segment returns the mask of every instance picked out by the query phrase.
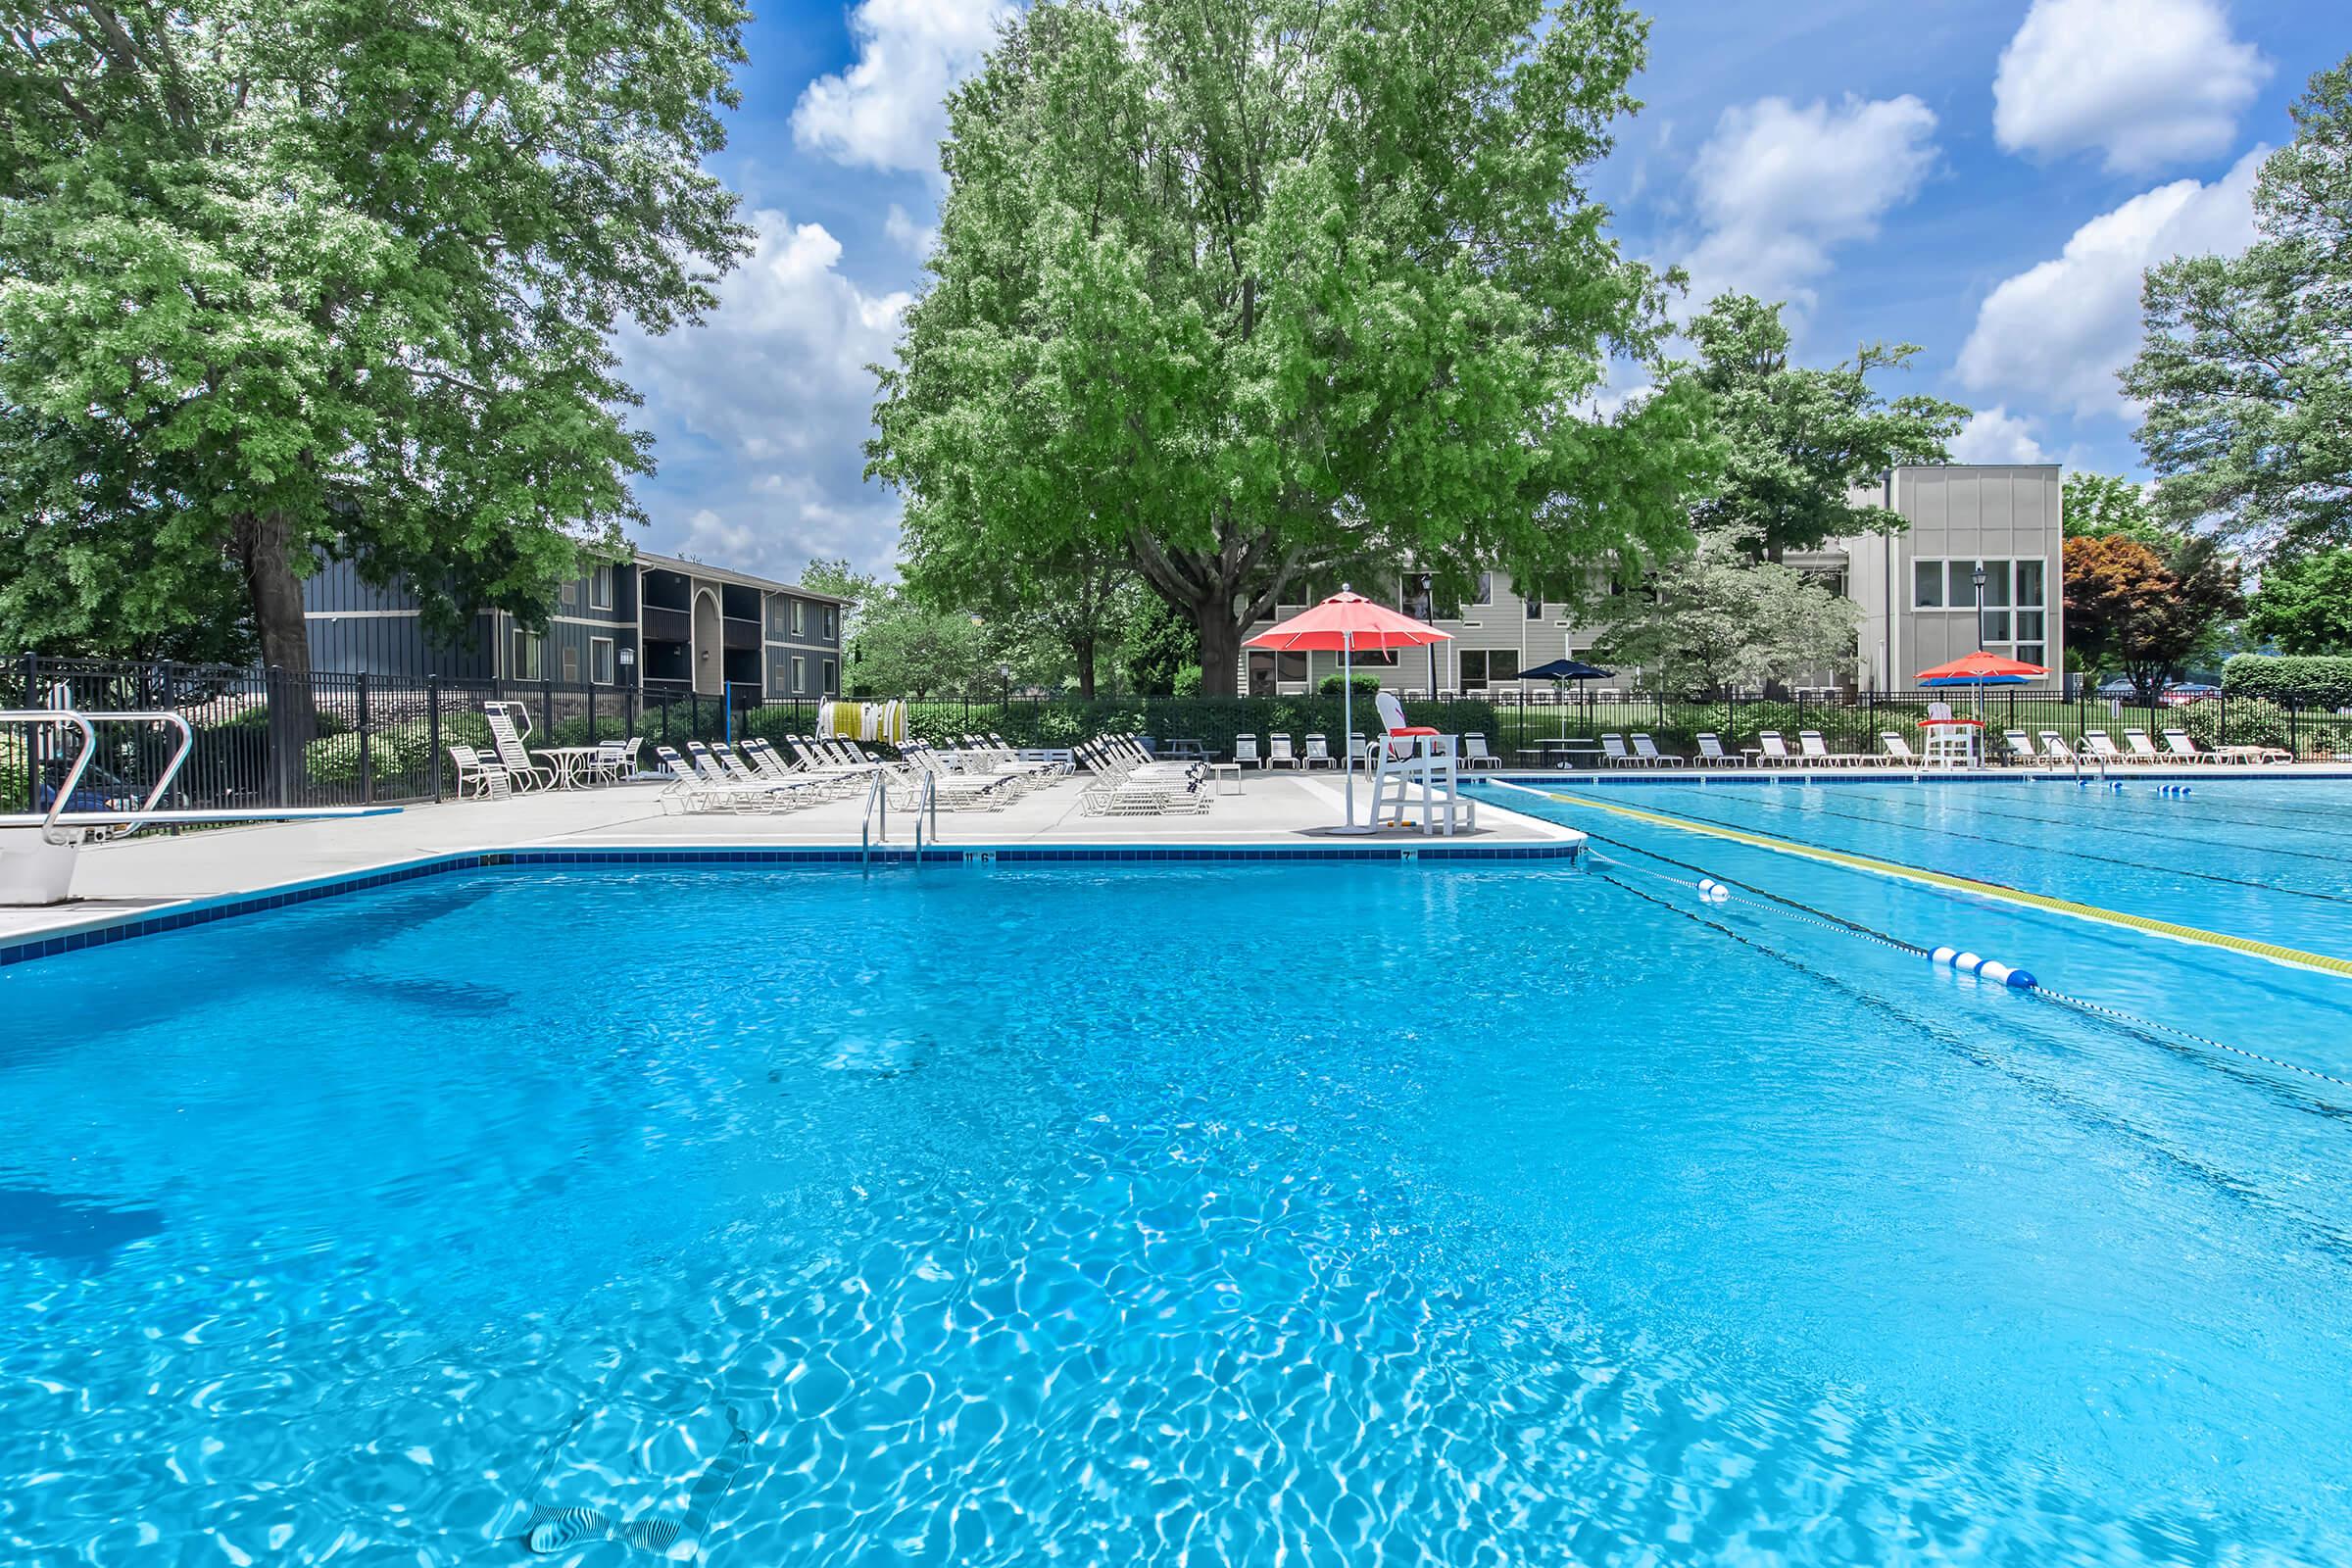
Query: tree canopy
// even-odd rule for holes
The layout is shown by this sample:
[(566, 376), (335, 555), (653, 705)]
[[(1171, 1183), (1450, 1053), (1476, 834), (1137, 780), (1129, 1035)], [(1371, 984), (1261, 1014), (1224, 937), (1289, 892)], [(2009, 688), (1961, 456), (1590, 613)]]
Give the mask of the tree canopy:
[(2316, 75), (2292, 112), (2297, 135), (2264, 162), (2254, 194), (2257, 240), (2238, 257), (2187, 256), (2150, 270), (2143, 292), (2144, 346), (2121, 378), (2124, 392), (2147, 405), (2137, 440), (2158, 479), (2157, 508), (2176, 527), (2212, 517), (2233, 536), (2266, 551), (2352, 543), (2352, 60)]
[(1676, 378), (1703, 390), (1728, 449), (1721, 486), (1693, 507), (1694, 525), (1703, 533), (1721, 533), (1758, 559), (1816, 549), (1832, 538), (1898, 530), (1904, 525), (1898, 512), (1851, 496), (1896, 465), (1948, 461), (1948, 443), (1970, 416), (1968, 408), (1917, 393), (1886, 399), (1871, 383), (1873, 372), (1904, 368), (1921, 350), (1913, 344), (1865, 343), (1851, 359), (1825, 369), (1794, 367), (1781, 306), (1737, 293), (1718, 297), (1687, 329), (1699, 357)]
[(2242, 610), (2237, 567), (2208, 535), (2185, 540), (2169, 560), (2128, 533), (2071, 537), (2064, 542), (2065, 616), (2070, 647), (2094, 670), (2118, 667), (2131, 679), (2141, 701), (2153, 701), (2188, 661), (2208, 651), (2224, 620)]
[(1747, 541), (1726, 529), (1702, 537), (1697, 550), (1656, 567), (1642, 589), (1619, 593), (1595, 608), (1593, 657), (1605, 663), (1639, 666), (1652, 690), (1710, 697), (1817, 672), (1844, 673), (1855, 663), (1859, 608), (1788, 564), (1750, 560)]
[(628, 481), (651, 467), (647, 437), (629, 428), (611, 334), (624, 321), (660, 333), (711, 306), (710, 282), (746, 246), (733, 199), (700, 163), (718, 146), (746, 12), (736, 0), (579, 0), (557, 8), (512, 0), (202, 0), (175, 6), (55, 0), (10, 6), (0, 41), (0, 613), (10, 634), (44, 644), (87, 635), (100, 614), (167, 628), (183, 598), (217, 607), (233, 583), (249, 603), (263, 658), (285, 669), (309, 668), (298, 578), (319, 549), (352, 557), (370, 579), (408, 578), (444, 629), (491, 604), (538, 620), (582, 555), (637, 514)]
[(2249, 641), (2272, 644), (2287, 655), (2352, 655), (2352, 547), (2340, 547), (2274, 561), (2264, 566), (2242, 629)]
[(2066, 537), (2099, 537), (2119, 535), (2134, 539), (2162, 555), (2176, 547), (2182, 538), (2181, 532), (2159, 519), (2145, 487), (2125, 477), (2075, 469), (2065, 475), (2062, 488), (2063, 532)]
[(1011, 21), (984, 69), (951, 97), (940, 237), (894, 367), (884, 368), (870, 470), (900, 491), (918, 550), (951, 533), (1008, 568), (1073, 545), (1120, 549), (1152, 589), (1196, 622), (1207, 694), (1232, 691), (1244, 624), (1368, 563), (1421, 562), (1455, 577), (1485, 564), (1532, 580), (1565, 576), (1613, 555), (1642, 558), (1688, 541), (1687, 502), (1716, 465), (1697, 388), (1677, 385), (1608, 417), (1585, 416), (1612, 352), (1651, 356), (1664, 328), (1661, 279), (1620, 255), (1585, 186), (1643, 56), (1644, 24), (1616, 0), (1042, 0)]

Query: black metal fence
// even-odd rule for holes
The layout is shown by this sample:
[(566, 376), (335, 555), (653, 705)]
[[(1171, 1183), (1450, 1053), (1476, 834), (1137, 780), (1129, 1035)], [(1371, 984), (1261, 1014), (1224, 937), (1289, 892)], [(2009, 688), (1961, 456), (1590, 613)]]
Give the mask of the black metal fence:
[[(0, 707), (172, 710), (189, 721), (196, 739), (170, 803), (183, 808), (348, 805), (443, 799), (454, 786), (451, 745), (491, 748), (484, 703), (519, 703), (531, 719), (530, 745), (563, 747), (640, 736), (650, 743), (808, 732), (817, 722), (817, 700), (773, 702), (740, 689), (723, 698), (544, 681), (443, 681), (187, 664), (23, 656), (0, 668)], [(1964, 691), (1745, 697), (1714, 702), (1597, 692), (1493, 692), (1406, 704), (1408, 718), (1456, 733), (1481, 733), (1504, 760), (1533, 760), (1544, 742), (1648, 732), (1667, 752), (1692, 752), (1697, 734), (1711, 731), (1728, 747), (1753, 743), (1759, 732), (1820, 730), (1834, 751), (1875, 751), (1886, 731), (1914, 741), (1933, 701), (1982, 713), (1995, 746), (2004, 731), (2054, 731), (2079, 744), (2085, 730), (2185, 730), (2200, 747), (2258, 744), (2311, 758), (2352, 753), (2352, 714), (2226, 695), (2174, 706), (1991, 688), (1981, 697)], [(1326, 735), (1370, 731), (1377, 723), (1368, 698), (1344, 717), (1340, 698), (1317, 694), (1225, 699), (1012, 697), (909, 702), (909, 732), (927, 740), (993, 732), (1017, 745), (1065, 745), (1109, 732), (1199, 740), (1210, 754), (1230, 755), (1236, 735)], [(20, 730), (0, 731), (0, 809), (22, 809), (57, 788), (77, 739)], [(103, 795), (140, 794), (158, 775), (174, 743), (165, 727), (106, 726), (84, 787)]]

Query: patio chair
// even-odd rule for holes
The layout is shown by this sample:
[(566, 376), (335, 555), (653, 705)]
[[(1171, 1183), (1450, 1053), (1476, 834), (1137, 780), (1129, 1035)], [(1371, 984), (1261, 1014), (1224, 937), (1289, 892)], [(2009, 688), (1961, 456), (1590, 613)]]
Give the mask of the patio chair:
[(1652, 765), (1651, 760), (1636, 757), (1629, 753), (1622, 735), (1615, 733), (1604, 733), (1599, 738), (1605, 761), (1614, 766)]
[(1371, 764), (1369, 744), (1364, 734), (1356, 733), (1348, 736), (1348, 762), (1350, 771), (1369, 771)]
[(2044, 760), (2053, 762), (2078, 763), (2085, 759), (2075, 752), (2061, 732), (2054, 729), (2043, 729), (2037, 733)]
[(495, 760), (483, 759), (474, 747), (453, 744), (447, 748), (457, 768), (457, 789), (461, 799), (469, 796), (488, 799), (505, 799), (512, 795), (508, 770)]
[(1686, 759), (1678, 754), (1665, 754), (1659, 750), (1650, 734), (1646, 732), (1635, 732), (1630, 738), (1634, 752), (1638, 760), (1646, 761), (1654, 765), (1684, 765)]
[(2103, 762), (2124, 763), (2132, 760), (2117, 748), (2112, 739), (2104, 730), (2084, 729), (2082, 736), (2083, 744), (2092, 760)]
[(2163, 738), (2171, 760), (2187, 761), (2211, 765), (2217, 760), (2213, 754), (2198, 749), (2183, 729), (2174, 727), (2163, 730)]
[(2129, 728), (2124, 733), (2124, 738), (2131, 760), (2144, 763), (2156, 763), (2168, 760), (2165, 755), (2155, 747), (2144, 729)]
[(1499, 768), (1499, 760), (1490, 752), (1485, 734), (1473, 732), (1464, 737), (1461, 765), (1467, 769), (1488, 768)]
[(2003, 739), (2007, 757), (2011, 760), (2023, 762), (2033, 762), (2042, 760), (2031, 738), (2024, 730), (2008, 729), (2003, 732)]
[(1335, 767), (1336, 763), (1329, 751), (1326, 737), (1319, 733), (1306, 735), (1304, 744), (1305, 748), (1302, 762), (1304, 768), (1310, 770), (1320, 768), (1329, 769)]
[(1920, 760), (1912, 751), (1906, 738), (1897, 732), (1882, 732), (1880, 737), (1884, 757), (1876, 760), (1887, 765), (1914, 767), (1920, 766)]
[(1282, 767), (1302, 768), (1302, 762), (1294, 751), (1291, 737), (1284, 733), (1275, 733), (1268, 736), (1269, 749), (1265, 763), (1268, 768)]
[(1259, 753), (1256, 736), (1249, 734), (1237, 734), (1235, 741), (1235, 763), (1242, 767), (1258, 766), (1262, 768), (1265, 764)]
[(1760, 765), (1780, 767), (1799, 765), (1799, 760), (1790, 755), (1780, 732), (1767, 730), (1759, 733), (1758, 741)]
[(1749, 759), (1741, 754), (1727, 753), (1716, 732), (1700, 732), (1695, 738), (1697, 746), (1696, 764), (1700, 766), (1743, 766), (1748, 764)]

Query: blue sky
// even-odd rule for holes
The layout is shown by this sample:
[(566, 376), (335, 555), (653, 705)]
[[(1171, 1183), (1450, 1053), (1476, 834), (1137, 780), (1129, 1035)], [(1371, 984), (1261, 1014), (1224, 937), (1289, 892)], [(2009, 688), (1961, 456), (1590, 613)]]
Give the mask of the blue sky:
[[(1629, 253), (1691, 270), (1698, 295), (1734, 287), (1788, 301), (1802, 358), (1828, 363), (1871, 338), (1921, 344), (1913, 371), (1885, 385), (1936, 391), (1979, 411), (1956, 455), (1974, 461), (2039, 461), (2138, 474), (2132, 416), (2112, 379), (2136, 343), (2138, 272), (2166, 255), (2238, 249), (2252, 235), (2247, 198), (2259, 153), (2287, 137), (2285, 109), (2310, 74), (2352, 52), (2352, 23), (2324, 0), (1655, 0), (1643, 113), (1622, 125), (1619, 149), (1594, 181)], [(705, 327), (623, 346), (662, 468), (639, 492), (653, 520), (644, 544), (789, 576), (819, 554), (885, 568), (894, 555), (896, 502), (859, 477), (873, 384), (863, 366), (888, 355), (899, 315), (916, 287), (937, 195), (938, 98), (979, 60), (1004, 0), (778, 0), (755, 24), (729, 149), (715, 163), (760, 229), (758, 253), (723, 286), (724, 305)]]

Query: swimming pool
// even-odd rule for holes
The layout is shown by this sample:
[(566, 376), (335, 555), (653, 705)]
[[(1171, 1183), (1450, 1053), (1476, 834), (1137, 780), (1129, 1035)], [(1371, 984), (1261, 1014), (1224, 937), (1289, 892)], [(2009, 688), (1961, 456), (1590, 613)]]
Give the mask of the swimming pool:
[[(901, 868), (514, 867), (449, 874), (0, 970), (0, 1557), (8, 1561), (505, 1561), (536, 1509), (677, 1527), (671, 1550), (724, 1563), (1151, 1561), (2288, 1563), (2352, 1557), (2352, 1096), (1936, 968), (1840, 930), (1695, 901), (1621, 844), (1610, 865), (1085, 865)], [(1981, 918), (2073, 989), (2352, 1070), (2352, 983), (1910, 890), (1772, 870), (1890, 929)], [(646, 1546), (603, 1541), (561, 1561), (660, 1561)]]

